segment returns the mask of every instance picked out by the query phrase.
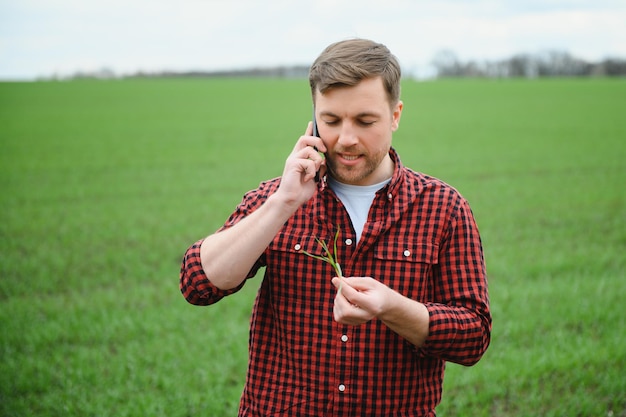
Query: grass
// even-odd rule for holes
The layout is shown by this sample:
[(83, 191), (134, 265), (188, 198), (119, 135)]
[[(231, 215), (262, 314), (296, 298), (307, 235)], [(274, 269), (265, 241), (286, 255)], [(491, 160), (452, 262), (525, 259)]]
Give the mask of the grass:
[[(179, 260), (189, 244), (220, 226), (244, 193), (264, 179), (278, 175), (295, 139), (304, 132), (312, 110), (305, 80), (170, 80), (0, 83), (0, 416), (234, 416), (245, 377), (249, 315), (258, 282), (251, 282), (241, 293), (207, 309), (187, 305), (178, 291)], [(488, 267), (494, 323), (492, 345), (481, 362), (472, 369), (449, 364), (439, 416), (626, 416), (626, 377), (626, 326), (622, 305), (626, 295), (626, 120), (622, 117), (626, 96), (625, 80), (544, 80), (404, 82), (405, 112), (394, 142), (405, 164), (449, 181), (470, 200), (482, 234)]]

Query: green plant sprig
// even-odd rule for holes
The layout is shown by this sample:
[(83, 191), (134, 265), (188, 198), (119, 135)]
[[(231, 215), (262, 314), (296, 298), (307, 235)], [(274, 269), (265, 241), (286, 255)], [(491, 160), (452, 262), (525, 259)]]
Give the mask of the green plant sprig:
[[(343, 276), (341, 267), (337, 259), (337, 243), (340, 232), (340, 228), (338, 227), (334, 237), (333, 244), (333, 250), (332, 252), (325, 241), (320, 239), (316, 237), (315, 239), (317, 243), (321, 246), (327, 256), (323, 256), (312, 254), (304, 250), (301, 251), (307, 256), (329, 263), (333, 267), (339, 278), (342, 278)], [(341, 281), (338, 289), (338, 293), (340, 293), (342, 288), (342, 283)]]

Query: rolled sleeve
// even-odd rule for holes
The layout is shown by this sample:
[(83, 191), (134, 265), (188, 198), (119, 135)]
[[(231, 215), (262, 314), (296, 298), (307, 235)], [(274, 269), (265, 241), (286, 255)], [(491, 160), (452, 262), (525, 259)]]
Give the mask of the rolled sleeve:
[(429, 335), (425, 343), (418, 351), (424, 356), (431, 356), (440, 358), (444, 360), (467, 366), (473, 365), (479, 361), (489, 345), (490, 337), (491, 320), (489, 314), (478, 314), (469, 309), (435, 304), (426, 304), (430, 316)]
[(226, 290), (222, 290), (211, 283), (203, 270), (200, 255), (200, 248), (204, 239), (198, 241), (189, 248), (184, 255), (180, 272), (180, 290), (184, 297), (190, 304), (202, 306), (213, 304), (225, 297), (236, 292), (242, 288), (245, 283), (245, 280), (238, 286), (232, 289)]

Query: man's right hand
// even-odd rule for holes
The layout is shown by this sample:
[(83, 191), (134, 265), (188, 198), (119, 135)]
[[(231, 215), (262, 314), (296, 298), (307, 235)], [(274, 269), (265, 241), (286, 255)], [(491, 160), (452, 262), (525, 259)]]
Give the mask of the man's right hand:
[(299, 138), (295, 146), (286, 161), (279, 188), (276, 193), (276, 197), (280, 197), (285, 204), (295, 207), (299, 207), (311, 198), (316, 191), (317, 187), (315, 180), (316, 174), (320, 171), (319, 176), (322, 177), (325, 173), (325, 159), (319, 152), (325, 153), (327, 149), (320, 137), (313, 136), (313, 125), (310, 121), (304, 135)]

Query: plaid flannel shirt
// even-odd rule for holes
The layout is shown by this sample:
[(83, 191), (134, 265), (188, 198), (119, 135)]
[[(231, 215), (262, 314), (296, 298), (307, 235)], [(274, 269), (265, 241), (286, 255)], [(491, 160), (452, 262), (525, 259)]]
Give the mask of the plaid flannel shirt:
[[(249, 273), (251, 279), (262, 266), (266, 268), (250, 321), (249, 364), (246, 382), (240, 405), (239, 416), (432, 416), (441, 396), (445, 360), (470, 366), (480, 359), (490, 342), (491, 322), (485, 267), (480, 237), (469, 205), (455, 189), (441, 181), (403, 167), (394, 149), (389, 152), (396, 165), (391, 181), (377, 193), (358, 244), (347, 212), (332, 190), (324, 186), (288, 220)], [(338, 257), (345, 276), (371, 276), (407, 297), (425, 304), (430, 314), (429, 335), (423, 346), (415, 347), (376, 319), (358, 326), (341, 325), (333, 320), (333, 302), (336, 291), (330, 281), (335, 274), (331, 265), (304, 255), (302, 251), (322, 255), (322, 249), (315, 238), (332, 242), (338, 226), (341, 231), (338, 247)], [(200, 305), (212, 304), (240, 289), (246, 283), (225, 292), (212, 285), (202, 270), (199, 241), (188, 249), (181, 268), (180, 289), (189, 303)], [(273, 179), (249, 192), (222, 228), (230, 227), (259, 207), (278, 187), (280, 179)]]

